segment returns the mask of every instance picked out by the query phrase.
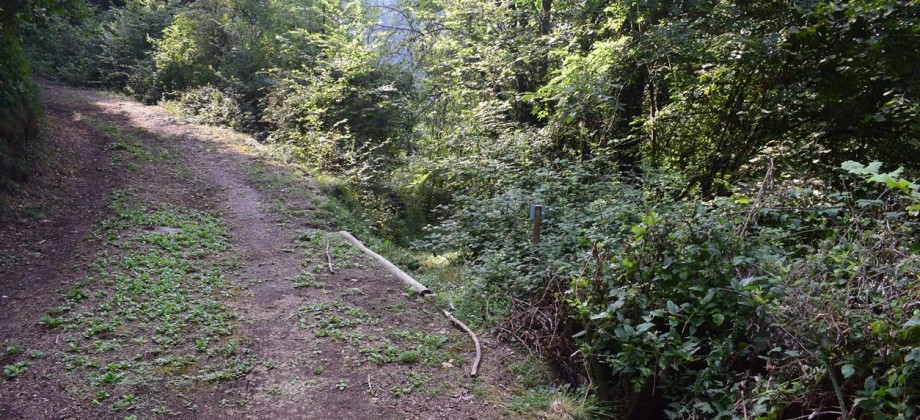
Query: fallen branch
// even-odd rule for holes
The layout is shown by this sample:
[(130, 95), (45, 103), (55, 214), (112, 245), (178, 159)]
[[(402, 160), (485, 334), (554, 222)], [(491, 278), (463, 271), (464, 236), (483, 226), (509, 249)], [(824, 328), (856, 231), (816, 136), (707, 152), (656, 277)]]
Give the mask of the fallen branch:
[(476, 335), (463, 323), (450, 314), (447, 310), (443, 310), (443, 314), (470, 336), (475, 344), (476, 354), (471, 370), (470, 375), (472, 377), (478, 376), (478, 371), (479, 365), (481, 361), (481, 346), (479, 341)]
[(369, 249), (362, 243), (349, 233), (345, 231), (340, 231), (339, 234), (348, 241), (370, 256), (377, 260), (382, 266), (395, 276), (405, 283), (413, 288), (420, 296), (433, 295), (432, 291), (414, 279), (383, 257)]
[(325, 251), (325, 254), (327, 258), (328, 267), (329, 271), (331, 274), (335, 274), (335, 272), (333, 268), (332, 259), (330, 251), (330, 242), (327, 240)]

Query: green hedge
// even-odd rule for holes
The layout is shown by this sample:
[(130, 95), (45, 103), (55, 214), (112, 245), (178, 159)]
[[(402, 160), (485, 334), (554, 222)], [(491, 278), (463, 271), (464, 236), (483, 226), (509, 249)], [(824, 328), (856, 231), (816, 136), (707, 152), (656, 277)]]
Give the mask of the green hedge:
[(30, 160), (39, 132), (39, 123), (41, 116), (41, 106), (36, 87), (31, 79), (31, 70), (17, 33), (12, 25), (3, 25), (0, 34), (0, 189), (7, 190), (16, 182), (24, 181), (30, 173)]

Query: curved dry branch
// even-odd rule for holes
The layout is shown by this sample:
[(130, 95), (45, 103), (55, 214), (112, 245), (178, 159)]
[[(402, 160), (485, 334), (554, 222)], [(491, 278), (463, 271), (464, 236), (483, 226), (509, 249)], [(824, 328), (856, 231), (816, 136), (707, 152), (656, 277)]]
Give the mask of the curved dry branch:
[(333, 267), (332, 259), (330, 251), (330, 241), (327, 240), (326, 244), (325, 253), (327, 259), (328, 269), (330, 273), (331, 274), (335, 274)]
[(479, 341), (476, 335), (463, 323), (454, 317), (451, 313), (446, 310), (442, 310), (443, 314), (470, 336), (475, 344), (476, 354), (471, 370), (470, 375), (472, 377), (478, 376), (478, 370), (481, 360), (481, 346)]

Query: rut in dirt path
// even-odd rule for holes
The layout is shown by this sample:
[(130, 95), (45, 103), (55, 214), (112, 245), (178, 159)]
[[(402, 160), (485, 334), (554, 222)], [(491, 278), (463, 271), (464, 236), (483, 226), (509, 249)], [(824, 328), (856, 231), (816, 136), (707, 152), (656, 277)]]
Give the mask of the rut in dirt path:
[[(130, 100), (49, 84), (45, 90), (56, 108), (71, 110), (74, 127), (121, 139), (106, 147), (131, 150), (135, 160), (112, 160), (126, 169), (111, 184), (136, 194), (140, 202), (168, 209), (198, 209), (218, 216), (229, 233), (230, 256), (216, 263), (232, 267), (222, 274), (227, 288), (222, 299), (234, 316), (232, 334), (216, 343), (189, 336), (176, 338), (200, 347), (183, 351), (182, 365), (165, 370), (129, 367), (113, 385), (99, 385), (97, 372), (129, 355), (132, 341), (113, 335), (116, 351), (88, 354), (90, 383), (100, 391), (75, 391), (70, 385), (50, 391), (53, 409), (68, 416), (120, 417), (129, 412), (145, 417), (244, 418), (493, 418), (511, 415), (503, 408), (516, 381), (506, 368), (518, 356), (486, 334), (482, 377), (474, 380), (465, 376), (473, 350), (467, 338), (440, 315), (433, 302), (405, 295), (400, 282), (336, 236), (331, 222), (320, 216), (323, 199), (301, 171), (260, 156), (257, 142), (229, 131), (182, 122), (155, 107), (144, 106)], [(12, 394), (48, 390), (47, 382), (59, 376), (75, 384), (70, 368), (76, 359), (57, 338), (34, 324), (42, 309), (17, 315), (20, 328), (31, 331), (23, 341), (56, 355), (35, 363), (35, 373), (0, 391), (0, 396), (19, 399), (0, 404), (0, 412), (24, 418), (50, 411)], [(78, 281), (64, 274), (33, 280), (49, 290)], [(218, 351), (231, 362), (224, 375), (212, 373), (212, 351)], [(163, 357), (145, 350), (145, 355), (135, 353), (133, 366), (156, 366)], [(333, 276), (325, 268), (324, 248), (331, 245), (337, 272)], [(75, 247), (77, 253), (106, 255), (105, 249), (89, 243)], [(162, 145), (163, 152), (134, 151), (144, 142)], [(97, 299), (112, 294), (107, 283), (95, 283)], [(159, 153), (170, 158), (158, 163), (143, 157)], [(154, 378), (156, 382), (132, 383), (133, 378)], [(126, 130), (139, 140), (125, 140), (120, 130)], [(53, 301), (35, 304), (51, 308)]]

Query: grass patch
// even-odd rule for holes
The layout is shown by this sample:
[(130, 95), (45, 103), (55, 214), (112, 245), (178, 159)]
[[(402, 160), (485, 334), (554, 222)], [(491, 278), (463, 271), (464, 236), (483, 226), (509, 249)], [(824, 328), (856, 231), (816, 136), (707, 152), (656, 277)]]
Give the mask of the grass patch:
[(384, 338), (373, 344), (364, 343), (364, 339), (355, 343), (360, 346), (359, 351), (366, 359), (379, 365), (393, 363), (414, 364), (419, 363), (433, 367), (441, 367), (443, 362), (448, 362), (454, 359), (453, 350), (449, 347), (450, 337), (446, 335), (433, 334), (416, 331), (398, 331), (390, 333)]
[(550, 382), (551, 374), (544, 362), (534, 355), (528, 355), (525, 359), (511, 363), (508, 370), (515, 375), (517, 384), (521, 387), (527, 389), (531, 389)]
[(96, 131), (104, 135), (111, 141), (106, 147), (111, 151), (110, 157), (113, 166), (122, 166), (133, 172), (142, 172), (145, 164), (168, 161), (176, 158), (175, 153), (146, 139), (154, 136), (150, 133), (140, 128), (128, 128), (92, 117), (86, 117), (85, 121)]
[(558, 419), (590, 419), (610, 417), (611, 413), (603, 407), (597, 404), (596, 400), (592, 397), (587, 398), (565, 391), (547, 387), (543, 387), (528, 390), (515, 396), (507, 407), (508, 412), (529, 418)]
[[(195, 210), (168, 205), (151, 205), (141, 202), (128, 191), (117, 191), (111, 195), (110, 207), (114, 215), (101, 223), (94, 236), (105, 245), (89, 265), (91, 275), (63, 292), (63, 304), (42, 316), (39, 322), (43, 327), (60, 329), (68, 353), (61, 356), (66, 368), (68, 381), (74, 384), (74, 397), (98, 404), (108, 403), (116, 413), (137, 405), (138, 384), (205, 382), (239, 379), (253, 369), (238, 340), (233, 339), (235, 315), (225, 303), (238, 292), (224, 281), (224, 262), (230, 248), (227, 231), (218, 217)], [(110, 359), (125, 354), (137, 355), (130, 361)], [(118, 400), (108, 395), (123, 395)]]
[(316, 275), (314, 273), (307, 271), (302, 271), (293, 281), (296, 288), (307, 288), (311, 287), (318, 288), (323, 288), (323, 284), (316, 279)]
[(6, 365), (3, 369), (3, 376), (11, 379), (16, 378), (22, 376), (30, 365), (29, 361), (22, 361)]

